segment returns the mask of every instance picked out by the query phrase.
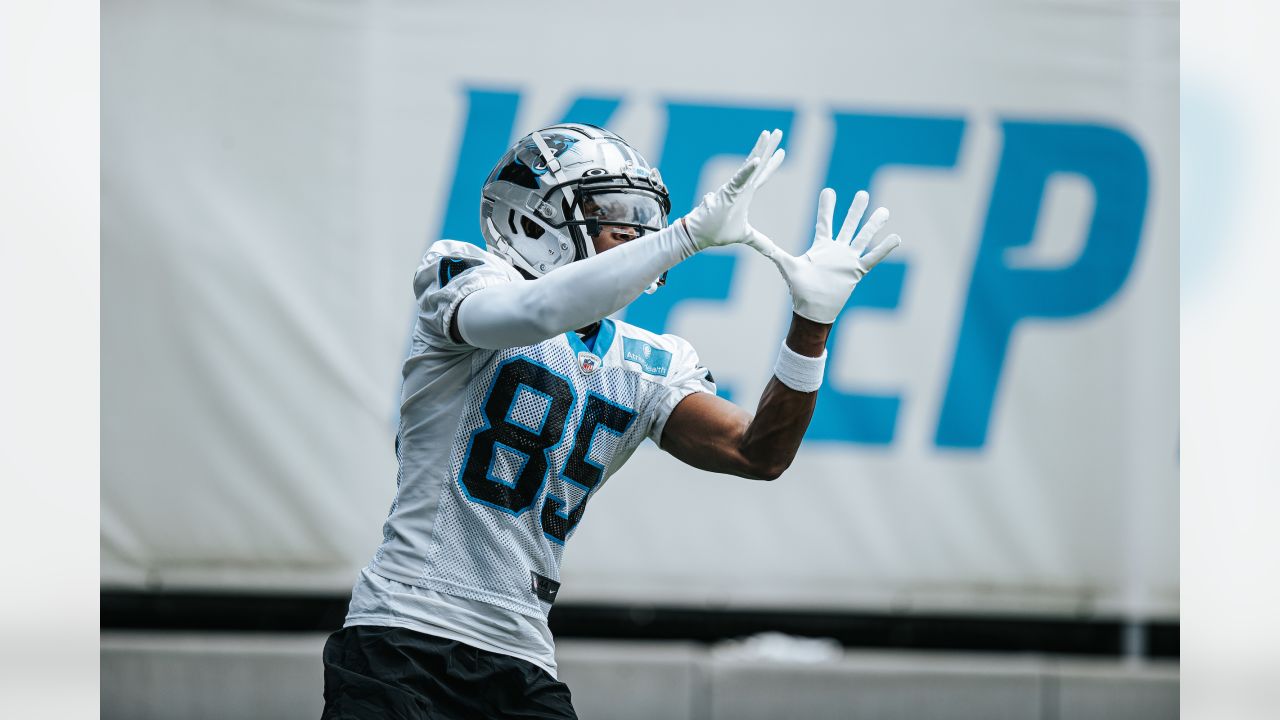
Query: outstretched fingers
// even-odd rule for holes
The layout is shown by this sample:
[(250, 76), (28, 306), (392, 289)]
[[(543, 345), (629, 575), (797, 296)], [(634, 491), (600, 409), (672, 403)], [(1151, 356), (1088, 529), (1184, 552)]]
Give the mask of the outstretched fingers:
[(778, 154), (782, 136), (781, 130), (776, 129), (762, 133), (761, 138), (757, 143), (757, 147), (753, 149), (753, 155), (761, 161), (761, 172), (757, 176), (753, 184), (758, 186), (768, 174), (772, 174), (771, 164), (774, 169), (781, 160)]
[(861, 259), (863, 266), (868, 271), (873, 268), (890, 253), (895, 249), (901, 245), (901, 237), (896, 234), (892, 234), (870, 249)]
[(734, 197), (740, 193), (746, 186), (750, 178), (759, 165), (760, 162), (758, 158), (752, 157), (747, 160), (735, 173), (734, 175), (724, 187), (725, 195), (730, 198)]
[(770, 136), (770, 132), (766, 130), (767, 131), (761, 131), (754, 146), (748, 155), (748, 159), (755, 158), (763, 158), (763, 149)]
[(834, 208), (836, 200), (836, 192), (831, 188), (824, 188), (820, 193), (818, 201), (815, 228), (815, 243), (821, 240), (830, 240), (832, 236), (832, 227)]
[(753, 186), (757, 188), (761, 187), (772, 175), (781, 164), (785, 157), (785, 149), (777, 149), (768, 160), (763, 168), (757, 175), (753, 181)]
[(855, 195), (840, 229), (839, 234), (835, 241), (845, 245), (849, 244), (869, 202), (869, 194), (864, 190), (860, 190)]
[(881, 207), (875, 210), (854, 239), (851, 246), (856, 253), (861, 254), (875, 236), (884, 226), (891, 214), (887, 208)]
[(782, 131), (778, 129), (773, 129), (775, 130), (762, 132), (761, 136), (751, 155), (763, 161), (773, 155), (780, 145), (782, 135)]
[(778, 149), (782, 136), (781, 130), (762, 131), (746, 161), (726, 186), (726, 192), (729, 197), (736, 197), (745, 187), (757, 188), (772, 175), (785, 157), (785, 151)]

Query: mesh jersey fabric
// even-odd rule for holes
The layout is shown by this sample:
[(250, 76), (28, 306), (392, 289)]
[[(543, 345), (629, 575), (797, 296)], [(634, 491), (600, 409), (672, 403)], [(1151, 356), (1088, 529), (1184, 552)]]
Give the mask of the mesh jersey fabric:
[[(657, 443), (670, 413), (687, 394), (716, 390), (690, 343), (674, 335), (657, 335), (623, 322), (603, 319), (591, 350), (572, 331), (528, 346), (494, 350), (478, 349), (451, 339), (449, 324), (459, 303), (469, 294), (494, 283), (527, 282), (507, 262), (473, 245), (441, 240), (429, 249), (413, 280), (419, 308), (409, 355), (404, 364), (401, 415), (397, 438), (399, 466), (396, 495), (369, 570), (385, 578), (449, 596), (485, 603), (496, 613), (518, 613), (544, 624), (551, 603), (536, 591), (533, 573), (558, 584), (562, 552), (594, 494), (648, 436)], [(483, 643), (527, 658), (527, 638), (493, 630)], [(457, 628), (458, 634), (475, 633), (476, 628)]]

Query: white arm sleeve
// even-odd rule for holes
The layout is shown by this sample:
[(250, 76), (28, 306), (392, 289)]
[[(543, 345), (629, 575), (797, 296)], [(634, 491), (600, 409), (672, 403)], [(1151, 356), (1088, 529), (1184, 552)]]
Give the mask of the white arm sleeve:
[(482, 288), (468, 295), (457, 307), (457, 331), (466, 343), (478, 348), (493, 349), (530, 345), (565, 332), (587, 326), (626, 306), (664, 272), (694, 253), (696, 248), (680, 221), (662, 230), (632, 241), (588, 259), (571, 263), (533, 281), (505, 283)]

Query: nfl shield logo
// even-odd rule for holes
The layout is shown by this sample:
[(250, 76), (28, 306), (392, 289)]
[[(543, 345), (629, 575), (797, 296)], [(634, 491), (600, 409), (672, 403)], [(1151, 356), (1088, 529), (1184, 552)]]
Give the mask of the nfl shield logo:
[(590, 374), (595, 372), (600, 366), (601, 361), (599, 357), (589, 352), (583, 351), (578, 353), (579, 366), (584, 374)]

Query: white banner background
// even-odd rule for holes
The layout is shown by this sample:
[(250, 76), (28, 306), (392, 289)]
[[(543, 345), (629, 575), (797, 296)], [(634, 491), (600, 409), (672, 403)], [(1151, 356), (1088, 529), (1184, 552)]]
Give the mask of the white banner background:
[[(105, 3), (102, 15), (102, 577), (104, 586), (345, 591), (376, 546), (394, 488), (393, 438), (400, 365), (413, 310), (409, 279), (420, 254), (443, 226), (465, 134), (480, 122), (468, 92), (518, 94), (514, 129), (553, 122), (582, 95), (622, 99), (608, 124), (667, 170), (671, 103), (792, 110), (788, 161), (753, 207), (753, 222), (785, 247), (802, 247), (837, 135), (834, 112), (963, 119), (963, 133), (953, 167), (889, 167), (873, 176), (872, 201), (892, 208), (906, 272), (896, 308), (863, 311), (840, 326), (827, 382), (836, 389), (902, 397), (890, 443), (810, 442), (781, 481), (765, 484), (696, 472), (646, 445), (593, 501), (565, 556), (563, 601), (1175, 616), (1178, 609), (1177, 488), (1177, 4), (1172, 2), (764, 3), (527, 6), (519, 3), (120, 2)], [(1122, 287), (1093, 312), (1017, 324), (1005, 354), (984, 440), (975, 448), (940, 447), (935, 440), (1009, 120), (1116, 127), (1140, 146), (1150, 181), (1136, 257)], [(741, 253), (725, 300), (691, 300), (673, 306), (665, 329), (688, 338), (739, 402), (751, 407), (767, 379), (787, 318), (786, 290), (767, 261)], [(1094, 208), (1109, 200), (1078, 174), (1049, 177), (1032, 244), (1004, 252), (1009, 267), (1064, 268), (1081, 255)], [(712, 188), (740, 159), (725, 155), (700, 168), (697, 193)], [(677, 268), (667, 291), (702, 278)], [(706, 142), (749, 149), (752, 134)]]

